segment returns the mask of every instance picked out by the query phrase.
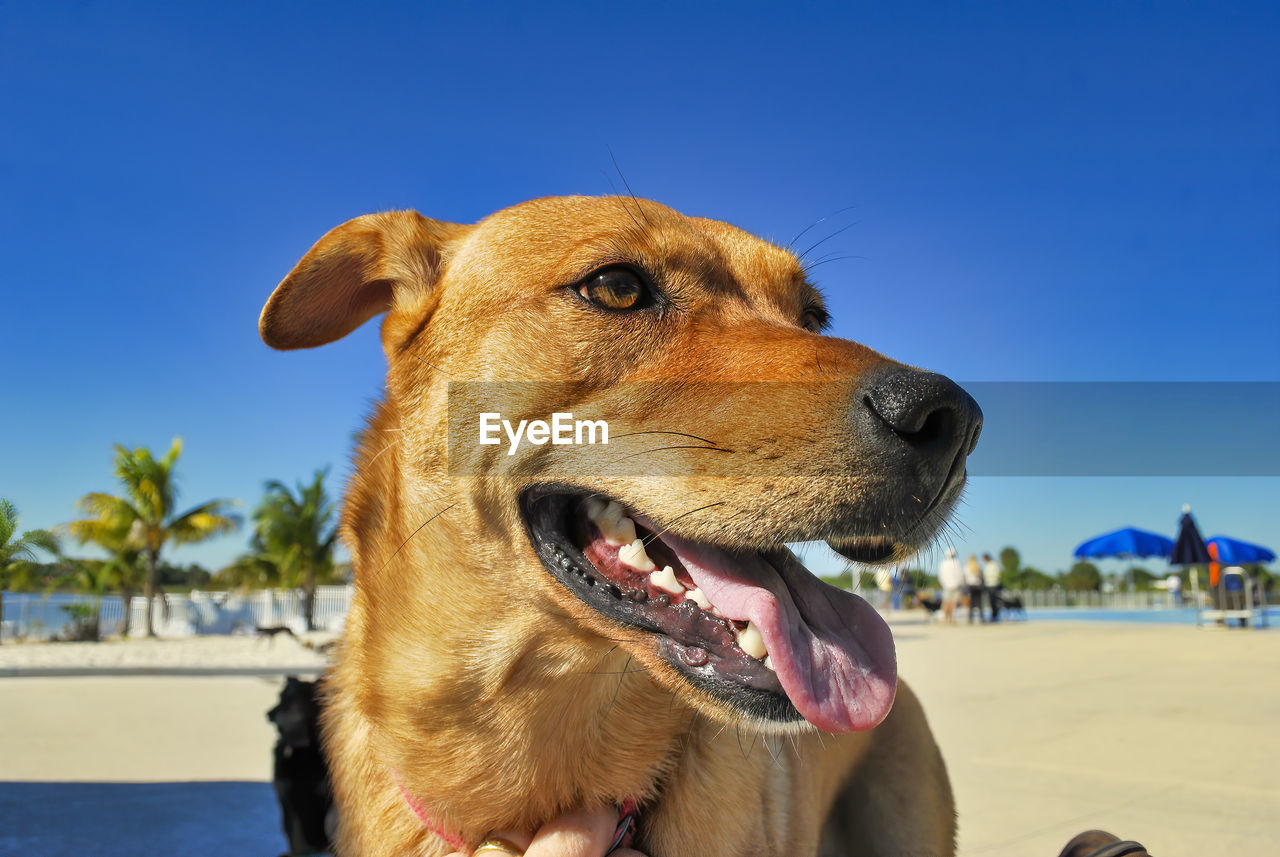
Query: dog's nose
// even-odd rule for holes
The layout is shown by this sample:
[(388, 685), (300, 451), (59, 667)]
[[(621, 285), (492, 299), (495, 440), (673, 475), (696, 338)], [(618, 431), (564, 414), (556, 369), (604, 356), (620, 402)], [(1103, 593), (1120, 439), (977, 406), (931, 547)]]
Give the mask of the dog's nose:
[(966, 455), (974, 450), (982, 425), (982, 412), (975, 400), (956, 383), (939, 374), (904, 368), (895, 368), (876, 378), (861, 390), (862, 421), (882, 426), (877, 433), (894, 438), (930, 461), (949, 468), (958, 453)]

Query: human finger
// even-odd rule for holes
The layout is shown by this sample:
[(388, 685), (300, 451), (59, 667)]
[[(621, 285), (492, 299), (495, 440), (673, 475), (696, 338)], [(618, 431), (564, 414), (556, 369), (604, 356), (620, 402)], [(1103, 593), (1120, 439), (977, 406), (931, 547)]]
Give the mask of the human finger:
[(524, 857), (603, 857), (612, 840), (618, 821), (618, 811), (608, 806), (592, 810), (580, 809), (564, 814), (541, 828), (525, 851)]

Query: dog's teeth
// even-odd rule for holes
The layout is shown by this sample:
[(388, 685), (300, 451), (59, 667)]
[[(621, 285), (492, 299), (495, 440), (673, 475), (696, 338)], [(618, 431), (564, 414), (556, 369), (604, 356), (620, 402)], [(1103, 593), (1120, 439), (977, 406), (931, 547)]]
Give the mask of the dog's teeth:
[(647, 555), (642, 540), (637, 538), (629, 544), (622, 547), (619, 551), (619, 560), (636, 570), (644, 572), (651, 572), (657, 567)]
[(636, 538), (636, 531), (634, 523), (630, 518), (624, 516), (619, 518), (612, 530), (603, 533), (607, 542), (614, 546), (631, 544)]
[(607, 532), (612, 530), (616, 525), (623, 512), (622, 506), (615, 501), (609, 501), (599, 514), (598, 519), (596, 523), (601, 526), (602, 530)]
[(588, 517), (597, 527), (606, 541), (613, 546), (629, 545), (636, 537), (635, 525), (633, 520), (623, 514), (623, 507), (615, 501), (606, 502), (598, 497), (592, 497), (585, 502), (585, 509)]
[(704, 593), (700, 589), (695, 587), (685, 593), (687, 598), (693, 600), (702, 610), (707, 610), (711, 607), (711, 603)]
[(600, 497), (592, 496), (587, 499), (584, 505), (585, 510), (588, 517), (592, 522), (598, 522), (601, 515), (607, 507), (608, 503)]
[(768, 669), (772, 671), (776, 671), (772, 661), (771, 656), (767, 655), (763, 661), (763, 665)]
[(747, 627), (737, 633), (737, 645), (750, 656), (757, 659), (763, 658), (768, 655), (763, 637), (758, 628), (752, 622), (748, 622)]
[(677, 579), (673, 569), (668, 565), (661, 570), (650, 574), (648, 580), (652, 585), (661, 590), (673, 595), (683, 593), (684, 589)]

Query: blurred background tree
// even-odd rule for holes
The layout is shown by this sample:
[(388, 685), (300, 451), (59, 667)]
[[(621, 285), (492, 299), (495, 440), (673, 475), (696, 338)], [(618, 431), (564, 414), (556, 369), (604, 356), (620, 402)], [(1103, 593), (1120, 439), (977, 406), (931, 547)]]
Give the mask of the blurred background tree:
[(19, 514), (13, 503), (0, 498), (0, 623), (3, 619), (3, 591), (29, 574), (36, 560), (36, 551), (42, 551), (55, 557), (60, 555), (60, 547), (55, 534), (43, 529), (29, 530), (18, 535)]
[(253, 513), (254, 531), (250, 545), (250, 553), (241, 557), (217, 575), (217, 583), (250, 588), (300, 588), (303, 593), (303, 607), (307, 630), (314, 630), (315, 596), (317, 585), (340, 581), (340, 570), (335, 560), (336, 532), (336, 508), (324, 485), (329, 468), (316, 470), (310, 483), (298, 483), (294, 491), (276, 479), (266, 483), (264, 498)]
[(86, 494), (76, 504), (89, 517), (69, 523), (68, 530), (82, 542), (92, 542), (112, 551), (137, 551), (145, 567), (144, 592), (147, 599), (146, 628), (148, 637), (155, 637), (153, 614), (155, 596), (160, 590), (160, 553), (167, 544), (179, 545), (199, 542), (238, 529), (240, 518), (230, 512), (236, 502), (228, 500), (208, 501), (182, 512), (176, 511), (178, 493), (175, 466), (182, 449), (181, 439), (175, 438), (168, 452), (158, 461), (145, 446), (131, 450), (115, 445), (115, 471), (124, 491), (123, 497), (99, 492)]
[(1074, 564), (1062, 577), (1062, 584), (1065, 589), (1073, 591), (1096, 591), (1100, 589), (1102, 582), (1102, 576), (1096, 565), (1085, 560)]
[(1023, 571), (1022, 579), (1023, 583), (1023, 588), (1030, 590), (1048, 590), (1059, 584), (1058, 581), (1052, 576), (1033, 567), (1026, 567)]
[(1016, 589), (1023, 589), (1023, 571), (1019, 552), (1011, 546), (1007, 546), (999, 552), (999, 563), (1001, 567), (1001, 582), (1005, 588)]

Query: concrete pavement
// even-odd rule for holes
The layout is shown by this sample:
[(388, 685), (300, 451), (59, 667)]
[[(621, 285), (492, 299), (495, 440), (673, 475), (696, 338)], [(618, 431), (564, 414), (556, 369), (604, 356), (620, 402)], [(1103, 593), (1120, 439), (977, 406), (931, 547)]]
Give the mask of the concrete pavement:
[[(1144, 842), (1156, 857), (1280, 854), (1280, 629), (1255, 632), (1174, 626), (1034, 621), (944, 628), (905, 615), (894, 619), (902, 674), (922, 699), (950, 770), (959, 808), (960, 854), (975, 857), (1053, 857), (1072, 834), (1094, 826)], [(191, 854), (200, 857), (271, 857), (284, 849), (269, 783), (273, 731), (263, 715), (274, 699), (279, 681), (255, 677), (110, 677), (0, 678), (0, 854), (48, 857), (96, 854)]]

